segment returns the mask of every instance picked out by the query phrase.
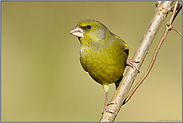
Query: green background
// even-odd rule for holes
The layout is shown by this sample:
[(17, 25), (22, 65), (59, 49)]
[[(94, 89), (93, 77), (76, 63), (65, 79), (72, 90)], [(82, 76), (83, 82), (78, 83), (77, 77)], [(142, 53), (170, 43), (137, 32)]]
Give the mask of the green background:
[[(2, 48), (1, 92), (1, 117), (3, 122), (25, 121), (99, 121), (101, 115), (101, 111), (104, 107), (105, 93), (101, 85), (97, 83), (85, 72), (80, 64), (79, 57), (80, 44), (77, 38), (68, 33), (74, 27), (77, 22), (88, 19), (94, 19), (99, 21), (106, 25), (111, 31), (122, 38), (130, 46), (130, 53), (129, 58), (132, 58), (153, 16), (156, 2), (75, 2), (5, 2), (1, 2), (2, 18), (2, 36), (1, 40)], [(148, 77), (140, 87), (130, 101), (122, 107), (115, 121), (121, 121), (132, 122), (137, 121), (145, 122), (150, 121), (154, 122), (159, 121), (181, 121), (182, 117), (182, 37), (172, 30), (168, 35), (160, 50), (154, 66)], [(155, 48), (163, 33), (166, 24), (169, 20), (172, 13), (169, 14), (162, 25), (155, 38), (145, 60), (135, 81), (136, 84), (145, 72), (151, 60)], [(182, 32), (182, 11), (172, 25), (177, 29)], [(109, 99), (111, 99), (115, 91), (115, 86), (110, 84)]]

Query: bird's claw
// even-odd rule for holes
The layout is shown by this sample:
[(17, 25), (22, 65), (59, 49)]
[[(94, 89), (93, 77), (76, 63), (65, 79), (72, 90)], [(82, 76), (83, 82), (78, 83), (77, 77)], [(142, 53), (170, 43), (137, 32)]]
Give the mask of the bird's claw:
[(113, 104), (115, 103), (106, 102), (105, 105), (104, 110), (103, 108), (102, 113), (103, 115), (104, 111), (108, 111), (106, 112), (114, 114), (113, 112), (108, 110), (107, 107), (109, 105)]
[(138, 72), (139, 73), (140, 73), (139, 68), (133, 63), (139, 63), (139, 61), (138, 61), (127, 59), (126, 62), (126, 64), (130, 66), (135, 68)]

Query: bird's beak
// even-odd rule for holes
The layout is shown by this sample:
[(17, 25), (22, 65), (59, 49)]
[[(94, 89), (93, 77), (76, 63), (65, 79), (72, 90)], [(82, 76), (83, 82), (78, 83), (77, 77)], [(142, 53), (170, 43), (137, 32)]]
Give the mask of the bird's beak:
[(82, 28), (77, 25), (78, 26), (74, 26), (76, 27), (72, 29), (69, 33), (77, 37), (84, 37), (84, 32)]

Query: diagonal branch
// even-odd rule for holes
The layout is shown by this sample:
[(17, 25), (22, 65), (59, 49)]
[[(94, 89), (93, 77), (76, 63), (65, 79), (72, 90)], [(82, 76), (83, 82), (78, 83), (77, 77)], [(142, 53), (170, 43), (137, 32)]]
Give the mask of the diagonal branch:
[[(135, 54), (132, 60), (139, 61), (139, 63), (137, 63), (137, 67), (140, 68), (148, 51), (153, 40), (157, 32), (168, 13), (171, 9), (171, 4), (172, 6), (173, 1), (162, 1), (158, 6), (155, 11), (154, 15), (143, 37)], [(126, 97), (136, 77), (138, 72), (132, 68), (130, 67), (129, 66), (124, 76), (111, 101), (111, 103), (115, 103), (113, 105), (109, 105), (108, 108), (110, 111), (114, 112), (114, 114), (106, 112), (106, 110), (103, 114), (100, 120), (100, 122), (110, 122), (114, 121), (122, 105), (122, 104)]]
[[(142, 83), (145, 79), (151, 70), (153, 66), (158, 53), (161, 46), (167, 35), (170, 30), (171, 29), (174, 29), (171, 24), (172, 24), (174, 19), (175, 19), (174, 16), (175, 18), (176, 10), (178, 5), (178, 1), (177, 1), (174, 8), (170, 21), (167, 25), (163, 35), (158, 44), (155, 51), (149, 66), (146, 72), (139, 81), (130, 93), (128, 97), (126, 98), (124, 103), (122, 104), (126, 104), (132, 96), (137, 89)], [(168, 25), (171, 27), (172, 28), (169, 28)]]

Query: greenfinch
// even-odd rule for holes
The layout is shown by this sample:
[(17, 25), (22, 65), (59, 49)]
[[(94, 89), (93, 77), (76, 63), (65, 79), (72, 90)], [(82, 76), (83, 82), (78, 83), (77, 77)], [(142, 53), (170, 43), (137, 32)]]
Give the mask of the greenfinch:
[(95, 81), (101, 84), (106, 92), (105, 108), (101, 112), (105, 111), (113, 113), (107, 109), (107, 105), (112, 104), (108, 102), (108, 93), (109, 89), (108, 84), (115, 83), (116, 87), (117, 88), (122, 78), (124, 70), (126, 66), (127, 65), (134, 66), (138, 71), (138, 69), (134, 64), (135, 61), (127, 59), (129, 52), (129, 48), (127, 44), (118, 36), (114, 34), (110, 31), (107, 28), (107, 27), (98, 21), (94, 20), (85, 20), (77, 23), (75, 27), (69, 33), (79, 38), (80, 44), (80, 61), (83, 68)]

